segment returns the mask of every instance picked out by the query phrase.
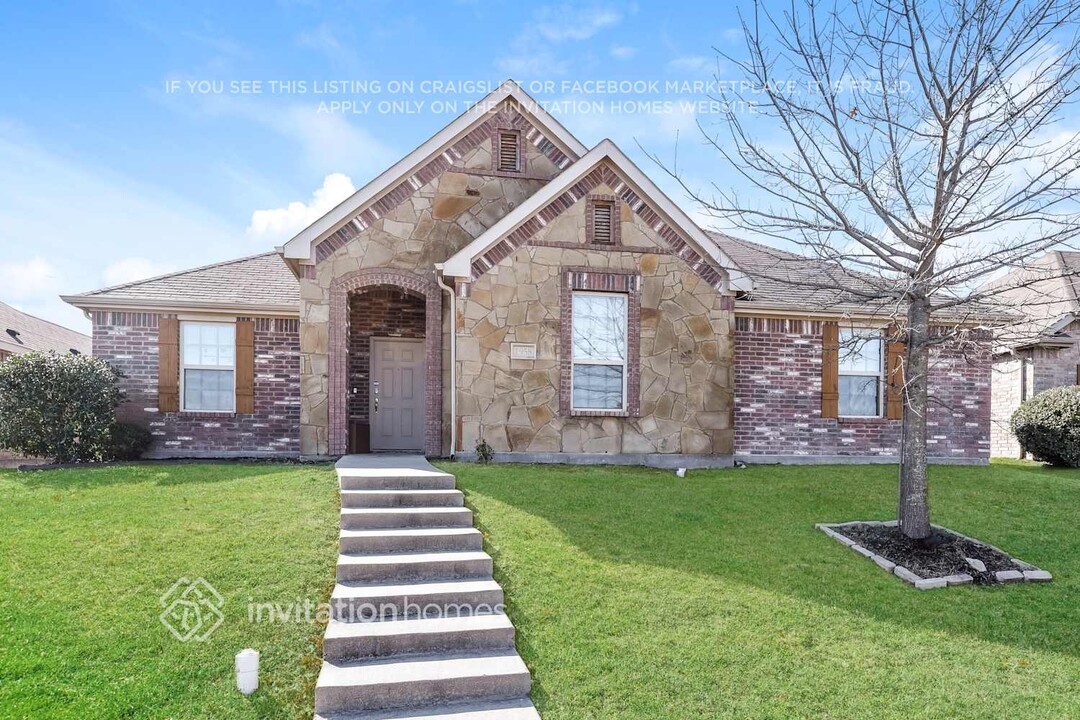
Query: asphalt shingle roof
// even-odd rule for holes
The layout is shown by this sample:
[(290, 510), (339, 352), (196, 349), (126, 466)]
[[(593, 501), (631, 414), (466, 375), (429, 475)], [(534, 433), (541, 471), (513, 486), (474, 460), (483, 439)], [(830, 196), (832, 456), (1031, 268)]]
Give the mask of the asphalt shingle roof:
[(60, 353), (68, 353), (74, 350), (83, 354), (91, 354), (91, 338), (87, 335), (22, 312), (0, 301), (0, 350), (20, 354), (25, 352), (53, 350)]
[(294, 274), (275, 251), (263, 254), (232, 260), (89, 292), (74, 296), (72, 300), (101, 298), (159, 302), (172, 301), (194, 301), (211, 303), (278, 306), (295, 305), (299, 309), (299, 284)]

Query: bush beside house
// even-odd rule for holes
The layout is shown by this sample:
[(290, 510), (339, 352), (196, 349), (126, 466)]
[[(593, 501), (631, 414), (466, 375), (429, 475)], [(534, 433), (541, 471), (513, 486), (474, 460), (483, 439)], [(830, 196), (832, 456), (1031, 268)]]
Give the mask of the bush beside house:
[(1080, 467), (1080, 386), (1064, 386), (1045, 391), (1024, 402), (1011, 417), (1011, 428), (1022, 448), (1037, 460), (1063, 467)]
[(85, 355), (64, 355), (53, 352), (33, 352), (12, 357), (0, 366), (0, 448), (29, 456), (48, 457), (59, 463), (90, 462), (138, 457), (148, 447), (149, 435), (145, 429), (116, 423), (115, 409), (122, 398), (117, 371), (101, 359)]

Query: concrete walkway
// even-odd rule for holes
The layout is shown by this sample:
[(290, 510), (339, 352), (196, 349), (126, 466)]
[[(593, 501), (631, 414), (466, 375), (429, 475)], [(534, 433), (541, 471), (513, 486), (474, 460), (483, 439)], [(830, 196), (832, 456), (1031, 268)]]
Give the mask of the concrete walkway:
[(381, 455), (349, 455), (336, 464), (341, 492), (341, 531), (337, 581), (331, 600), (333, 613), (324, 638), (324, 662), (316, 688), (316, 720), (540, 720), (529, 698), (532, 677), (514, 647), (514, 628), (503, 610), (503, 591), (492, 576), (492, 560), (482, 549), (482, 540), (452, 476), (433, 467), (421, 456)]

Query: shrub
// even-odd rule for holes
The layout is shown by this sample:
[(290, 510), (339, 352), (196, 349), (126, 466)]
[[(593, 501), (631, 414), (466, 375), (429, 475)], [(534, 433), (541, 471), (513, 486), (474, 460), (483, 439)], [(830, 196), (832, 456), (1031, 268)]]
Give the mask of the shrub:
[(1080, 467), (1080, 386), (1065, 386), (1044, 391), (1024, 402), (1012, 416), (1010, 425), (1022, 448), (1035, 459), (1055, 466)]
[(115, 408), (121, 398), (117, 372), (102, 360), (88, 356), (50, 353), (17, 354), (0, 365), (0, 447), (25, 455), (51, 458), (60, 463), (108, 460), (112, 447)]
[(149, 430), (144, 426), (128, 422), (118, 422), (113, 425), (111, 444), (109, 455), (110, 459), (121, 460), (135, 460), (140, 458), (149, 448), (152, 441), (152, 436)]
[(482, 437), (477, 443), (475, 449), (478, 457), (478, 461), (482, 464), (488, 464), (494, 459), (494, 450)]

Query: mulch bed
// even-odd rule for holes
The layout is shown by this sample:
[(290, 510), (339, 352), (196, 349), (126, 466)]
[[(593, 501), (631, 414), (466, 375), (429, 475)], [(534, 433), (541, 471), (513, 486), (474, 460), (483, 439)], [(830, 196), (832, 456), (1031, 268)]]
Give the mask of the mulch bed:
[[(944, 529), (936, 529), (931, 537), (922, 541), (913, 540), (907, 537), (896, 527), (854, 524), (836, 530), (876, 554), (905, 567), (923, 578), (933, 578), (964, 574), (971, 575), (975, 584), (985, 585), (998, 584), (994, 573), (1005, 570), (1022, 570), (1031, 567), (1018, 564), (1008, 555), (995, 548), (974, 541)], [(971, 558), (982, 561), (986, 567), (986, 572), (978, 572), (964, 558)]]

